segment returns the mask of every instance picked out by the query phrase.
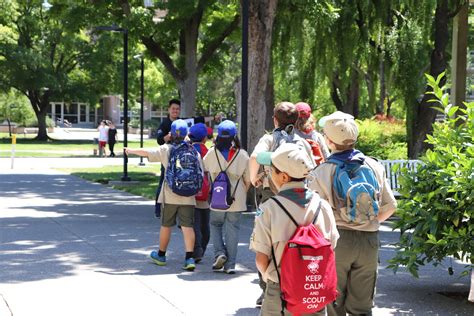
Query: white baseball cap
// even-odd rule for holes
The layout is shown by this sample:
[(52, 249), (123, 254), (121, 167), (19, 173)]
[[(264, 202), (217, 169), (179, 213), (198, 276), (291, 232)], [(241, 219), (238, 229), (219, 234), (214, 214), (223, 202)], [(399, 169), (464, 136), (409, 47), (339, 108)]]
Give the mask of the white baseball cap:
[(319, 126), (323, 128), (323, 132), (330, 140), (336, 144), (341, 145), (350, 145), (354, 144), (357, 140), (359, 132), (358, 127), (352, 115), (340, 111), (336, 111), (330, 115), (323, 117), (319, 120)]
[(274, 152), (262, 152), (257, 155), (257, 161), (259, 164), (268, 166), (273, 165), (279, 170), (286, 173), (291, 177), (297, 179), (306, 178), (314, 167), (314, 163), (311, 157), (309, 156), (304, 147), (293, 143), (284, 143), (277, 148)]

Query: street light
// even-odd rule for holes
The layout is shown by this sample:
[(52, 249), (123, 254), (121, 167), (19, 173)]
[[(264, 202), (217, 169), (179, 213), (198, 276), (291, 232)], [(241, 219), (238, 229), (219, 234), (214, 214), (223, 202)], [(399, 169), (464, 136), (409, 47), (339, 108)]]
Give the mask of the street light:
[[(140, 148), (143, 148), (143, 139), (144, 117), (144, 58), (143, 54), (139, 54), (132, 57), (135, 59), (140, 59), (141, 63), (141, 67), (140, 88), (140, 105), (141, 103), (140, 112)], [(143, 161), (143, 157), (140, 157), (140, 161), (139, 165), (144, 167), (145, 163)]]
[[(124, 131), (124, 147), (128, 147), (128, 30), (114, 25), (112, 26), (99, 26), (95, 27), (95, 30), (100, 31), (104, 31), (119, 32), (123, 33), (123, 83), (124, 105), (124, 121), (123, 125)], [(123, 181), (129, 181), (131, 180), (128, 174), (128, 157), (124, 151), (123, 155), (124, 159), (123, 164), (123, 175), (121, 179)]]

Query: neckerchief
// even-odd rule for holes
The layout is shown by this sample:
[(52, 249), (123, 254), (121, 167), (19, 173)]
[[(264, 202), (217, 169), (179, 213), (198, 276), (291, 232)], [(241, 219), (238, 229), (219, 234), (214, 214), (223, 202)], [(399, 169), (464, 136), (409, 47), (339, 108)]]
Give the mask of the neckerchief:
[(292, 188), (290, 189), (282, 190), (278, 192), (278, 196), (279, 195), (288, 199), (295, 203), (299, 206), (303, 208), (307, 208), (307, 207), (314, 195), (313, 191), (308, 189), (309, 188)]

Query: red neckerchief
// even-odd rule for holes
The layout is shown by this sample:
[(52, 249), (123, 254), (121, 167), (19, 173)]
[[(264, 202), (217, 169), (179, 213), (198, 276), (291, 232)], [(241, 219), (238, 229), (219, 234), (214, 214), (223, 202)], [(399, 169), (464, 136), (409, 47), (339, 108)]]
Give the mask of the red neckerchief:
[(227, 161), (231, 161), (233, 157), (237, 151), (238, 150), (234, 147), (231, 147), (229, 151), (228, 157)]

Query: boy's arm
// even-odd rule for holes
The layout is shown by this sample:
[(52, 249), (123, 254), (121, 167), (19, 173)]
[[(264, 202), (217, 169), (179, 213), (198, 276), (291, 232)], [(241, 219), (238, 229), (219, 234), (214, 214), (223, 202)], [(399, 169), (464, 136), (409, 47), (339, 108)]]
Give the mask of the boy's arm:
[(270, 260), (270, 258), (265, 254), (260, 252), (256, 252), (256, 266), (259, 272), (263, 275), (264, 275), (268, 267)]
[(390, 187), (386, 178), (384, 176), (384, 180), (381, 195), (382, 199), (380, 204), (381, 208), (376, 219), (381, 223), (388, 219), (396, 210), (397, 204), (397, 202)]
[(255, 187), (258, 187), (263, 184), (262, 179), (261, 181), (262, 175), (257, 174), (260, 166), (257, 161), (256, 159), (256, 155), (252, 155), (249, 160), (249, 169), (248, 167), (249, 172), (249, 176), (251, 184)]
[(149, 156), (149, 152), (147, 150), (141, 149), (133, 149), (126, 147), (125, 146), (124, 150), (127, 155), (133, 154), (131, 155), (137, 155), (143, 157), (147, 157)]

